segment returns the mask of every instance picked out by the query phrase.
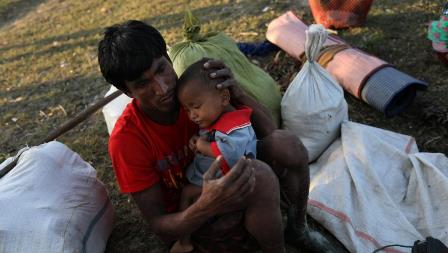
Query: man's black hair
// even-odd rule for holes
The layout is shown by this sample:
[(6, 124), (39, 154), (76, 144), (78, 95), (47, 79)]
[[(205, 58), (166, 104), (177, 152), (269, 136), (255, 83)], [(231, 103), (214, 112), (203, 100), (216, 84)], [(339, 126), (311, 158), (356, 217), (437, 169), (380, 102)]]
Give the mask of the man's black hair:
[(185, 84), (192, 80), (199, 80), (204, 87), (215, 88), (217, 84), (221, 83), (226, 80), (222, 78), (210, 78), (210, 74), (218, 69), (206, 69), (203, 67), (205, 63), (212, 59), (208, 58), (203, 58), (198, 61), (190, 65), (182, 74), (179, 79), (177, 86), (178, 91), (185, 86)]
[(101, 71), (105, 80), (124, 92), (128, 91), (124, 81), (132, 81), (138, 78), (147, 70), (151, 67), (153, 60), (164, 56), (170, 61), (167, 53), (165, 41), (160, 33), (155, 28), (140, 21), (134, 20), (130, 20), (122, 24), (117, 24), (107, 28), (104, 33), (104, 38), (99, 42), (98, 49), (98, 59)]

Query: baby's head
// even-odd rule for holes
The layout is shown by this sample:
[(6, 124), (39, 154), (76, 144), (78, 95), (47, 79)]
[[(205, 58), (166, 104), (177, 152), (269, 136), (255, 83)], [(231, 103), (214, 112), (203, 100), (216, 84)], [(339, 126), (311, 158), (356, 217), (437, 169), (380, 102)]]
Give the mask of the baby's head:
[(210, 59), (204, 58), (190, 65), (179, 78), (177, 89), (177, 95), (180, 102), (187, 112), (190, 119), (194, 122), (199, 125), (200, 128), (205, 128), (210, 126), (220, 117), (222, 113), (231, 109), (230, 100), (230, 94), (228, 89), (224, 89), (218, 90), (215, 86), (225, 80), (218, 78), (213, 79), (208, 75), (217, 69), (210, 69), (206, 70), (202, 65)]

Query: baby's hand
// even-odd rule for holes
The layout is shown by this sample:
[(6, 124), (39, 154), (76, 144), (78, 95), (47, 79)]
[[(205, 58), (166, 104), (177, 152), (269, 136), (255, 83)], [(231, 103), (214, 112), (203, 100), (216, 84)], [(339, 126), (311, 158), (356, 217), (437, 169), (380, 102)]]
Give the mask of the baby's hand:
[(209, 149), (210, 144), (207, 140), (205, 136), (200, 136), (196, 141), (196, 152), (199, 152), (203, 154), (207, 154), (207, 150)]
[(189, 147), (195, 154), (197, 151), (197, 141), (199, 138), (199, 136), (198, 135), (194, 135), (190, 138), (189, 143)]

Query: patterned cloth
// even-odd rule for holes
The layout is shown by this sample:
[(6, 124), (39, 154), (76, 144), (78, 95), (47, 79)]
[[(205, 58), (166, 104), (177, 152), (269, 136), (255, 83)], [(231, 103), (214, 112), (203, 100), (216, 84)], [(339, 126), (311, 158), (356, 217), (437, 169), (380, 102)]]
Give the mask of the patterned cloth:
[(443, 47), (446, 49), (448, 48), (448, 15), (444, 15), (439, 19), (441, 20), (431, 22), (428, 31), (428, 39), (430, 39), (433, 43)]

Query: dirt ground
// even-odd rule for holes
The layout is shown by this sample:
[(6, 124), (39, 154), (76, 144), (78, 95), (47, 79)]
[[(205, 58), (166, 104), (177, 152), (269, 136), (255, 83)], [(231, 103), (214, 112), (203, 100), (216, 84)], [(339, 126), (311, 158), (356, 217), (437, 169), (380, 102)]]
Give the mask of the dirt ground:
[[(170, 45), (180, 40), (183, 12), (181, 7), (183, 1), (152, 1), (151, 8), (140, 8), (148, 4), (142, 1), (70, 1), (58, 0), (38, 1), (0, 0), (1, 19), (0, 32), (0, 162), (25, 145), (38, 145), (48, 132), (66, 121), (104, 95), (109, 87), (100, 76), (96, 61), (96, 47), (104, 27), (131, 18), (144, 20), (160, 28)], [(354, 46), (379, 57), (394, 65), (400, 70), (428, 83), (430, 89), (419, 93), (411, 106), (399, 116), (389, 118), (348, 94), (345, 97), (349, 105), (349, 117), (353, 121), (409, 135), (414, 136), (421, 151), (448, 154), (448, 95), (447, 68), (441, 65), (432, 51), (430, 43), (426, 38), (426, 29), (429, 21), (438, 19), (443, 0), (378, 0), (374, 3), (364, 26), (337, 32), (339, 36)], [(115, 224), (105, 252), (167, 252), (165, 248), (156, 237), (147, 231), (138, 211), (128, 196), (119, 193), (107, 152), (108, 135), (102, 114), (98, 112), (74, 129), (58, 139), (77, 152), (97, 169), (99, 177), (107, 188), (115, 209)], [(300, 1), (244, 1), (234, 0), (210, 2), (212, 1), (191, 1), (193, 12), (204, 20), (204, 31), (225, 31), (237, 41), (262, 42), (269, 21), (290, 9), (306, 21), (313, 22), (310, 12)], [(284, 89), (299, 71), (300, 64), (284, 53), (255, 59)]]

